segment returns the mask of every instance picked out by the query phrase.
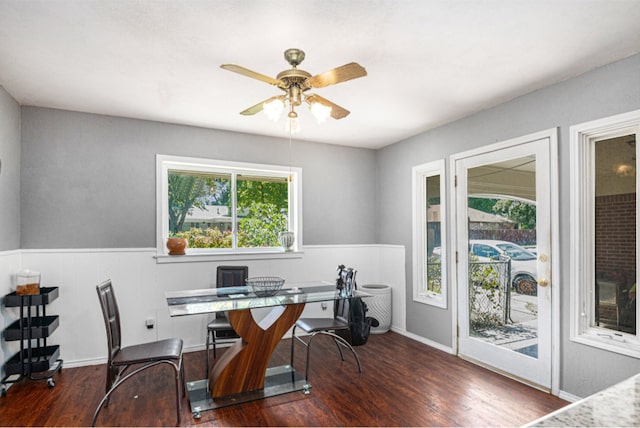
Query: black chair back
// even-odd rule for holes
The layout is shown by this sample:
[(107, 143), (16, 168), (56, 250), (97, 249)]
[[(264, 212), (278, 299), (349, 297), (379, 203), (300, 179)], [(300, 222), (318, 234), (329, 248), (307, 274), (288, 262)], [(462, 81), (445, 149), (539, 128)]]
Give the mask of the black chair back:
[(346, 299), (336, 300), (334, 307), (334, 317), (337, 319), (346, 323), (350, 323), (350, 298), (344, 298)]
[(248, 277), (248, 266), (219, 266), (217, 269), (217, 279), (216, 286), (217, 288), (235, 286), (242, 286), (246, 285), (246, 280)]
[[(242, 286), (246, 286), (246, 280), (248, 277), (248, 266), (217, 266), (217, 272), (216, 287), (219, 288), (225, 287)], [(217, 335), (221, 337), (238, 337), (237, 333), (232, 329), (228, 330), (218, 330)], [(216, 318), (227, 318), (227, 313), (216, 313)]]
[(116, 355), (121, 349), (122, 345), (121, 340), (121, 327), (119, 310), (111, 281), (109, 280), (96, 287), (103, 315), (107, 334), (108, 356), (108, 364), (110, 365)]

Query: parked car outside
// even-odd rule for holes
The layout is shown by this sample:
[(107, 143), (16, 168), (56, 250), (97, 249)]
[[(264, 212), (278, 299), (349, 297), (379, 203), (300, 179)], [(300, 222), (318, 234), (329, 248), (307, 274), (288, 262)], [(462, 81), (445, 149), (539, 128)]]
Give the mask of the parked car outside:
[[(536, 254), (531, 251), (511, 242), (498, 240), (470, 240), (469, 245), (469, 252), (477, 257), (478, 261), (485, 261), (497, 260), (500, 255), (505, 255), (511, 258), (511, 287), (517, 292), (522, 294), (533, 295), (537, 295), (537, 278)], [(432, 254), (436, 257), (439, 257), (441, 251), (440, 247), (435, 247)]]
[(532, 252), (512, 242), (496, 240), (470, 240), (469, 245), (469, 252), (477, 256), (479, 261), (484, 261), (497, 260), (500, 255), (505, 255), (511, 258), (511, 281), (512, 289), (521, 294), (535, 295), (537, 292), (536, 270), (537, 271), (536, 255)]

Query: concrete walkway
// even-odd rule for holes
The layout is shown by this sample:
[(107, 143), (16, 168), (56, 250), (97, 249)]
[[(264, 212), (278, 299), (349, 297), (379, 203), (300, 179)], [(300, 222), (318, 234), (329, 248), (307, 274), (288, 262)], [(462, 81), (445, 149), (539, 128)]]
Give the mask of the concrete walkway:
[(511, 298), (511, 305), (510, 318), (511, 322), (503, 326), (488, 327), (472, 332), (473, 337), (481, 338), (486, 341), (505, 348), (524, 353), (533, 357), (537, 357), (537, 345), (538, 341), (537, 328), (537, 298), (534, 296), (525, 296), (512, 291)]

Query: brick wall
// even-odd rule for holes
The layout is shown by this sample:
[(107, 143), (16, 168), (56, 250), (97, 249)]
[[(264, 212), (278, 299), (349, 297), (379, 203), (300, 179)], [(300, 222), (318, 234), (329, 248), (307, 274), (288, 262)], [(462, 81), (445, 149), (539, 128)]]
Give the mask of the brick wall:
[(613, 195), (596, 197), (595, 204), (595, 228), (596, 242), (595, 255), (597, 276), (615, 279), (628, 284), (635, 282), (636, 254), (636, 223), (635, 219), (636, 201), (636, 193)]

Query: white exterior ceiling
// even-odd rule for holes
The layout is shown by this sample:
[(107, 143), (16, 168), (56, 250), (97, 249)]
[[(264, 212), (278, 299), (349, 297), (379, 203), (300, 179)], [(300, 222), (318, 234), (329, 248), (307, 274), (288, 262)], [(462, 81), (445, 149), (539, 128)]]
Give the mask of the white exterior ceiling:
[(355, 60), (367, 69), (366, 77), (313, 91), (352, 111), (348, 118), (317, 125), (310, 113), (299, 108), (302, 130), (297, 139), (361, 147), (379, 148), (576, 75), (640, 52), (640, 0), (489, 0), (463, 1), (445, 0), (308, 0), (304, 1), (232, 0), (0, 0), (0, 84), (22, 105), (39, 106), (207, 127), (255, 134), (285, 137), (283, 123), (270, 123), (263, 114), (244, 117), (238, 112), (282, 91), (267, 84), (218, 68), (222, 63), (234, 63), (272, 77), (289, 67), (282, 53), (292, 46), (306, 51), (306, 60), (298, 67), (316, 74)]

